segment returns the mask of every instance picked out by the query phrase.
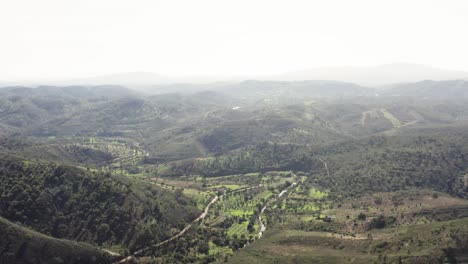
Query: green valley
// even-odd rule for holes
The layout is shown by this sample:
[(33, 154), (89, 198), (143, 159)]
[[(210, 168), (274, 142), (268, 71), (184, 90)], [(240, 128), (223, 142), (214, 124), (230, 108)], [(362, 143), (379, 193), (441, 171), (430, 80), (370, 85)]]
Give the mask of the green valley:
[(435, 83), (402, 84), (421, 93), (427, 85), (426, 99), (420, 100), (408, 90), (406, 95), (396, 96), (402, 87), (387, 87), (376, 97), (372, 88), (337, 82), (267, 82), (248, 81), (231, 84), (212, 84), (209, 91), (197, 86), (190, 91), (177, 93), (144, 93), (121, 87), (108, 86), (88, 87), (0, 87), (0, 196), (1, 238), (0, 259), (3, 263), (465, 263), (468, 259), (468, 184), (468, 104), (461, 87), (468, 89), (467, 81), (440, 82), (460, 96), (431, 97)]

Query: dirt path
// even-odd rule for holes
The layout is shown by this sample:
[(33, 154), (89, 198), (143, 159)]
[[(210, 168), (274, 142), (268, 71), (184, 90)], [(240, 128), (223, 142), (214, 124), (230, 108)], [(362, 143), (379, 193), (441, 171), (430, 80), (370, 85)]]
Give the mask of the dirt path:
[(117, 258), (117, 256), (121, 256), (121, 255), (115, 252), (111, 251), (107, 249), (101, 249), (106, 252), (112, 256), (116, 256)]
[(208, 212), (211, 205), (217, 201), (220, 197), (216, 194), (215, 196), (205, 208), (203, 212), (194, 220), (178, 233), (168, 239), (158, 243), (139, 250), (135, 252), (134, 251), (134, 255), (140, 255), (146, 251), (151, 248), (158, 247), (162, 245), (166, 244), (176, 239), (181, 236), (188, 230), (192, 227), (193, 224), (205, 218)]
[[(266, 230), (266, 225), (262, 220), (261, 216), (268, 205), (271, 201), (271, 200), (266, 203), (266, 204), (261, 210), (258, 217), (258, 220), (260, 224), (260, 230), (258, 234), (258, 238), (260, 239), (263, 235), (263, 234)], [(322, 158), (318, 157), (316, 157), (324, 166), (326, 170), (328, 178), (330, 178), (330, 174), (329, 169), (327, 164)], [(293, 187), (297, 185), (296, 181), (295, 183), (292, 184), (292, 185), (285, 189), (281, 191), (277, 198), (275, 199), (277, 200), (287, 192), (289, 188)], [(308, 143), (306, 146), (307, 146), (310, 151), (312, 151), (312, 150)]]
[(189, 230), (192, 226), (196, 222), (205, 218), (208, 212), (211, 205), (217, 201), (220, 197), (216, 194), (215, 196), (205, 208), (203, 212), (194, 220), (178, 233), (175, 235), (163, 241), (153, 245), (151, 245), (134, 252), (133, 255), (128, 256), (120, 261), (113, 263), (116, 264), (124, 263), (134, 258), (134, 256), (137, 256), (142, 254), (146, 251), (152, 248), (158, 247), (162, 245), (166, 244), (176, 239), (181, 236)]
[(370, 238), (366, 235), (362, 234), (355, 234), (355, 236), (341, 234), (326, 232), (322, 232), (326, 235), (324, 236), (331, 237), (336, 239), (349, 240), (366, 240)]
[(280, 198), (291, 188), (297, 186), (297, 183), (295, 182), (288, 187), (280, 192), (280, 194), (275, 198), (269, 200), (262, 208), (259, 214), (258, 219), (258, 220), (260, 224), (260, 230), (258, 234), (258, 239), (262, 238), (263, 234), (266, 230), (267, 226), (266, 225), (263, 221), (261, 216), (264, 212), (265, 210), (271, 202), (271, 201), (275, 200), (276, 201)]
[(322, 159), (318, 157), (316, 158), (321, 161), (323, 164), (326, 170), (328, 178), (329, 176), (330, 178), (330, 175), (327, 163)]
[[(153, 245), (151, 245), (134, 252), (133, 255), (128, 256), (123, 259), (113, 264), (121, 264), (131, 260), (136, 256), (142, 255), (146, 251), (153, 248), (161, 246), (170, 242), (178, 238), (187, 232), (193, 225), (199, 221), (204, 219), (207, 215), (212, 204), (216, 203), (220, 199), (225, 195), (228, 195), (244, 191), (255, 188), (261, 187), (263, 185), (259, 183), (259, 185), (251, 187), (236, 190), (225, 194), (220, 196), (216, 195), (205, 208), (203, 212), (194, 220), (178, 233), (175, 235), (163, 241)], [(105, 251), (112, 255), (115, 254), (119, 254), (106, 250)]]
[[(326, 170), (327, 174), (327, 175), (330, 179), (330, 174), (329, 169), (327, 164), (322, 158), (318, 157), (316, 157), (324, 166)], [(312, 150), (309, 144), (306, 145), (311, 152), (312, 152)]]

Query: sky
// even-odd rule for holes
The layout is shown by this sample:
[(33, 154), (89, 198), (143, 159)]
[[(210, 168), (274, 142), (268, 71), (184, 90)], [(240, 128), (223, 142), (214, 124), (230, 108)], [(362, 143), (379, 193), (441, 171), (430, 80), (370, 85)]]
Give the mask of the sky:
[(62, 79), (87, 77), (115, 73), (143, 71), (175, 76), (192, 75), (217, 75), (222, 76), (275, 74), (321, 67), (346, 66), (368, 66), (399, 62), (423, 64), (441, 68), (468, 71), (468, 0), (288, 0), (166, 0), (0, 0), (0, 80)]

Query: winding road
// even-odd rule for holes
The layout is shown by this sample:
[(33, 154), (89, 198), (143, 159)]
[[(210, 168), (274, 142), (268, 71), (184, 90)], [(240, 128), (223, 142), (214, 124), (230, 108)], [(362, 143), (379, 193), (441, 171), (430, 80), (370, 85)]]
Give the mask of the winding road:
[[(320, 161), (321, 161), (325, 168), (327, 173), (328, 178), (330, 178), (329, 168), (328, 167), (327, 163), (321, 158), (319, 157), (315, 157)], [(312, 150), (309, 144), (306, 144), (307, 148), (312, 152)]]
[(218, 200), (222, 195), (221, 196), (215, 195), (215, 196), (205, 208), (203, 212), (194, 220), (178, 233), (175, 235), (163, 241), (153, 245), (151, 245), (134, 252), (133, 255), (128, 256), (125, 258), (119, 261), (114, 263), (115, 264), (119, 264), (124, 263), (130, 260), (135, 256), (141, 255), (142, 254), (146, 251), (152, 248), (158, 247), (168, 243), (178, 238), (188, 231), (193, 225), (195, 223), (205, 218), (208, 213), (210, 206)]
[(258, 220), (260, 224), (260, 230), (258, 234), (258, 239), (262, 238), (263, 234), (266, 230), (267, 226), (266, 225), (262, 220), (262, 219), (261, 215), (263, 214), (265, 210), (271, 202), (273, 200), (277, 201), (280, 198), (291, 188), (296, 186), (298, 184), (295, 182), (288, 187), (280, 192), (280, 194), (275, 198), (277, 199), (271, 199), (264, 205), (260, 211), (258, 218)]
[(330, 175), (327, 163), (322, 159), (319, 157), (316, 158), (321, 161), (323, 163), (327, 173), (327, 175), (330, 179)]
[[(204, 219), (207, 215), (212, 204), (216, 203), (220, 199), (225, 195), (228, 195), (244, 191), (255, 188), (261, 187), (263, 185), (261, 184), (255, 186), (239, 189), (219, 196), (217, 195), (211, 200), (200, 215), (183, 229), (173, 236), (163, 241), (156, 244), (151, 245), (134, 252), (133, 255), (130, 255), (114, 263), (115, 264), (121, 264), (131, 260), (136, 256), (142, 255), (144, 252), (150, 249), (158, 247), (168, 243), (178, 238), (187, 232), (193, 225), (199, 221)], [(112, 255), (117, 254), (106, 250), (105, 251)]]
[[(161, 246), (170, 242), (178, 238), (186, 233), (193, 225), (199, 221), (204, 219), (207, 215), (211, 206), (223, 197), (223, 196), (241, 192), (255, 188), (261, 187), (263, 185), (261, 184), (254, 186), (236, 190), (222, 195), (215, 195), (211, 201), (208, 204), (200, 215), (183, 229), (173, 236), (161, 242), (146, 247), (134, 252), (133, 254), (126, 257), (112, 264), (122, 264), (128, 262), (136, 256), (143, 255), (144, 252), (157, 247)], [(258, 234), (258, 239), (262, 238), (263, 235), (267, 228), (266, 224), (262, 219), (262, 215), (266, 209), (273, 200), (277, 201), (279, 199), (291, 188), (297, 186), (296, 181), (289, 186), (285, 189), (281, 191), (277, 197), (269, 200), (262, 208), (259, 214), (258, 219), (260, 226), (260, 230)], [(114, 256), (119, 254), (103, 249), (105, 251)]]
[[(258, 238), (260, 239), (263, 235), (266, 230), (266, 225), (263, 221), (261, 216), (264, 212), (264, 211), (268, 206), (268, 204), (272, 201), (270, 200), (263, 206), (259, 214), (258, 219), (258, 220), (260, 224), (260, 230), (258, 234)], [(322, 158), (318, 157), (316, 157), (324, 166), (325, 167), (328, 178), (330, 178), (330, 174), (329, 169), (327, 164)], [(280, 193), (276, 199), (277, 200), (287, 192), (289, 188), (293, 187), (297, 185), (296, 181), (295, 183), (294, 183), (290, 186), (280, 192)], [(308, 143), (306, 146), (311, 152), (312, 150)]]
[[(263, 185), (259, 183), (259, 185), (236, 190), (219, 196), (215, 195), (214, 197), (208, 204), (200, 215), (183, 229), (173, 236), (163, 241), (156, 244), (151, 245), (136, 251), (133, 254), (126, 257), (125, 258), (113, 263), (114, 264), (123, 264), (137, 256), (142, 255), (146, 251), (152, 248), (158, 247), (168, 243), (178, 238), (186, 233), (193, 225), (199, 221), (204, 219), (208, 213), (211, 205), (215, 203), (225, 195), (233, 194), (255, 188), (261, 187)], [(258, 239), (262, 238), (263, 235), (267, 228), (266, 223), (264, 223), (261, 216), (271, 202), (271, 201), (280, 199), (289, 189), (297, 185), (297, 183), (295, 182), (288, 187), (280, 192), (280, 194), (274, 199), (269, 200), (262, 208), (259, 214), (258, 219), (260, 226), (260, 230), (258, 234)], [(327, 163), (319, 157), (316, 158), (321, 161), (325, 168), (327, 173), (328, 177), (330, 177), (330, 175)], [(118, 256), (120, 254), (104, 249), (103, 250), (110, 254), (114, 256)], [(308, 143), (306, 146), (312, 151)]]

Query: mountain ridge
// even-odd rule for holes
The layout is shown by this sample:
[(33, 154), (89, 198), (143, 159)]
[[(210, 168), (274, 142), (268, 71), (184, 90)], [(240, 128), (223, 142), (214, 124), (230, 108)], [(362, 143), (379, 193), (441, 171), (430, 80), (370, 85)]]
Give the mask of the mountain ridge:
[(3, 81), (0, 84), (11, 85), (9, 86), (18, 85), (35, 86), (48, 85), (62, 86), (73, 85), (121, 85), (135, 87), (174, 84), (186, 84), (190, 83), (203, 84), (208, 84), (218, 82), (240, 82), (253, 79), (257, 80), (286, 81), (327, 80), (332, 80), (346, 82), (350, 82), (365, 86), (377, 86), (397, 83), (414, 82), (426, 80), (431, 80), (438, 81), (452, 79), (468, 79), (468, 71), (458, 70), (451, 70), (418, 64), (406, 63), (392, 63), (373, 66), (347, 66), (319, 67), (295, 71), (287, 71), (283, 73), (275, 74), (226, 75), (168, 75), (145, 71), (125, 72), (99, 75), (87, 77), (56, 80)]

